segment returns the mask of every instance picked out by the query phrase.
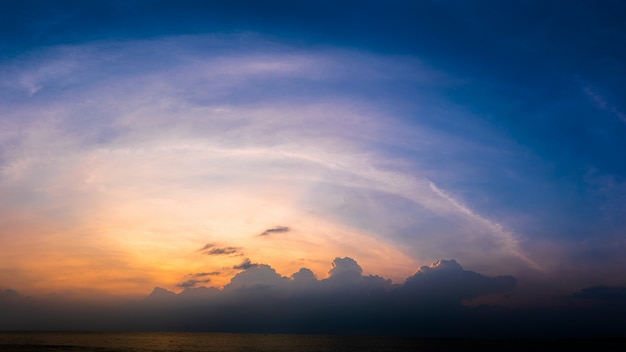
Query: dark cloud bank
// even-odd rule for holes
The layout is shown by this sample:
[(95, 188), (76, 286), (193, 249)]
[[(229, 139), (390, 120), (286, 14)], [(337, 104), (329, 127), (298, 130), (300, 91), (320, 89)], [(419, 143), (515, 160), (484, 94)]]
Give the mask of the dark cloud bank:
[(310, 269), (303, 268), (288, 278), (280, 275), (268, 265), (251, 263), (247, 258), (237, 268), (241, 270), (222, 290), (197, 285), (210, 281), (207, 277), (216, 273), (198, 273), (179, 285), (185, 290), (178, 294), (158, 287), (143, 300), (131, 302), (83, 303), (56, 297), (41, 299), (25, 297), (12, 290), (0, 290), (0, 330), (126, 330), (290, 333), (399, 335), (429, 337), (626, 337), (626, 288), (612, 287), (591, 287), (561, 298), (558, 305), (518, 308), (493, 305), (470, 306), (464, 303), (478, 297), (507, 295), (516, 288), (516, 279), (511, 276), (490, 277), (464, 269), (455, 260), (441, 260), (428, 267), (423, 266), (402, 284), (396, 284), (379, 276), (364, 276), (358, 263), (350, 258), (335, 258), (327, 279), (318, 280)]

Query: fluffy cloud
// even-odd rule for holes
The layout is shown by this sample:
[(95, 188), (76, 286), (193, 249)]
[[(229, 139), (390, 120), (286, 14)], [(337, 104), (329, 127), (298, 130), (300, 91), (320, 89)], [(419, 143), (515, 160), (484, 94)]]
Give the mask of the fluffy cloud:
[(301, 288), (312, 288), (316, 283), (317, 285), (318, 280), (314, 273), (310, 269), (306, 268), (301, 268), (298, 272), (294, 273), (291, 277), (294, 287)]
[(242, 264), (235, 267), (238, 268), (245, 269), (233, 277), (228, 285), (224, 287), (224, 292), (235, 291), (253, 290), (274, 289), (281, 289), (285, 287), (289, 281), (288, 279), (278, 274), (274, 269), (267, 265), (263, 264), (251, 264), (249, 260), (247, 260)]
[(421, 299), (451, 302), (461, 302), (462, 300), (474, 298), (484, 294), (510, 292), (516, 285), (516, 279), (511, 276), (504, 276), (488, 277), (472, 271), (464, 270), (461, 265), (454, 260), (440, 260), (429, 266), (423, 266), (413, 275), (407, 279), (402, 289), (416, 299)]
[(330, 278), (338, 280), (348, 281), (352, 281), (360, 278), (362, 274), (362, 269), (358, 263), (352, 258), (344, 257), (346, 258), (336, 258), (332, 263), (332, 268), (329, 272)]
[[(363, 275), (363, 268), (353, 259), (348, 257), (338, 258), (333, 260), (331, 269), (327, 278), (319, 280), (309, 268), (302, 268), (288, 278), (279, 274), (270, 265), (253, 263), (247, 258), (234, 268), (240, 270), (223, 289), (223, 296), (237, 292), (247, 292), (253, 295), (262, 292), (272, 292), (282, 298), (286, 295), (296, 297), (301, 294), (310, 295), (320, 295), (316, 298), (348, 295), (343, 298), (353, 299), (369, 295), (375, 292), (381, 295), (379, 304), (386, 306), (399, 299), (402, 304), (415, 304), (424, 306), (437, 302), (457, 306), (465, 300), (488, 294), (508, 293), (516, 287), (516, 279), (511, 276), (501, 276), (491, 277), (463, 269), (455, 260), (440, 260), (429, 266), (423, 266), (403, 284), (395, 284), (383, 277), (372, 275)], [(189, 279), (188, 284), (178, 286), (186, 288), (194, 286), (201, 281)], [(164, 292), (159, 288), (151, 295), (162, 296)], [(304, 286), (309, 291), (297, 291)], [(169, 295), (174, 300), (177, 295)]]

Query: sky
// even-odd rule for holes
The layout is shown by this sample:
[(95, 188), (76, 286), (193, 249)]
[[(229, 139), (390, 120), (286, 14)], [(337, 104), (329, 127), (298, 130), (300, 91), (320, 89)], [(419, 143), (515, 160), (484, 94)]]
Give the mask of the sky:
[[(477, 287), (441, 303), (457, 318), (481, 303), (501, 307), (588, 306), (591, 299), (623, 310), (626, 300), (626, 88), (626, 6), (621, 1), (342, 1), (243, 1), (216, 2), (180, 1), (2, 1), (0, 14), (0, 304), (20, 300), (22, 322), (4, 320), (4, 329), (40, 327), (33, 312), (59, 299), (84, 302), (168, 296), (167, 305), (208, 288), (222, 301), (238, 288), (277, 287), (276, 296), (311, 300), (311, 307), (328, 307), (330, 293), (345, 288), (335, 282), (354, 283), (353, 289), (387, 292), (380, 298), (390, 313), (403, 311), (396, 301), (418, 311), (424, 307), (404, 300), (412, 292), (426, 301), (459, 285)], [(426, 272), (441, 273), (438, 283), (427, 290)], [(356, 299), (370, 318), (382, 313), (365, 309), (374, 303)], [(412, 326), (406, 316), (391, 326), (400, 330)], [(297, 276), (313, 285), (299, 292)], [(322, 331), (313, 322), (297, 331)], [(380, 330), (381, 325), (360, 326), (366, 332)], [(191, 324), (190, 329), (223, 329)], [(353, 279), (336, 274), (344, 267)]]

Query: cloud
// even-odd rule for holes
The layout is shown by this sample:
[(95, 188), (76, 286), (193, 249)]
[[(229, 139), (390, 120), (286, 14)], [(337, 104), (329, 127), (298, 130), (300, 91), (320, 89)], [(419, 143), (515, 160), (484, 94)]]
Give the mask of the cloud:
[(488, 277), (472, 271), (464, 270), (462, 266), (455, 260), (440, 260), (428, 266), (423, 266), (413, 275), (408, 278), (402, 288), (405, 294), (410, 295), (416, 300), (441, 301), (448, 303), (455, 302), (460, 303), (464, 300), (475, 298), (487, 294), (511, 292), (516, 287), (517, 281), (513, 276), (504, 276)]
[(10, 289), (4, 289), (0, 288), (0, 300), (13, 299), (17, 298), (21, 296), (16, 290)]
[(301, 268), (298, 272), (294, 273), (291, 277), (294, 282), (311, 282), (318, 281), (315, 275), (310, 269), (306, 268)]
[(596, 106), (599, 110), (608, 111), (612, 115), (617, 118), (626, 123), (626, 114), (624, 113), (617, 107), (608, 103), (607, 98), (601, 95), (590, 86), (584, 86), (581, 88), (583, 92)]
[(210, 249), (214, 247), (215, 247), (215, 245), (211, 243), (209, 243), (207, 244), (198, 250), (199, 251), (205, 251)]
[(171, 302), (176, 298), (176, 294), (163, 288), (159, 287), (155, 287), (149, 295), (145, 297), (142, 301), (149, 304), (162, 304)]
[(591, 287), (585, 288), (573, 294), (572, 298), (585, 302), (589, 302), (599, 304), (612, 304), (610, 305), (619, 304), (626, 305), (626, 287), (595, 286)]
[(302, 268), (288, 278), (280, 275), (270, 265), (253, 263), (247, 258), (233, 269), (243, 270), (233, 277), (230, 283), (223, 288), (227, 291), (257, 288), (263, 287), (289, 291), (296, 286), (306, 284), (311, 290), (321, 290), (330, 293), (352, 289), (364, 292), (378, 291), (392, 293), (397, 298), (408, 298), (414, 303), (427, 304), (431, 302), (442, 301), (447, 304), (461, 304), (465, 300), (488, 294), (502, 294), (512, 291), (516, 285), (516, 279), (511, 276), (502, 276), (490, 277), (472, 271), (466, 270), (455, 260), (440, 260), (428, 266), (423, 266), (406, 280), (405, 284), (394, 284), (389, 280), (379, 276), (371, 275), (363, 276), (363, 269), (354, 259), (347, 257), (341, 258), (337, 257), (332, 262), (328, 277), (320, 280), (308, 268)]
[(277, 226), (266, 230), (259, 235), (260, 236), (268, 236), (272, 234), (278, 233), (282, 233), (289, 232), (290, 230), (290, 228), (285, 226)]
[(310, 269), (306, 268), (301, 268), (289, 278), (292, 280), (292, 286), (296, 289), (311, 289), (316, 287), (320, 283), (315, 275)]
[(190, 275), (197, 277), (213, 276), (220, 275), (220, 272), (214, 271), (212, 272), (203, 272), (191, 274)]
[(204, 252), (204, 254), (211, 255), (227, 255), (237, 253), (239, 252), (240, 248), (234, 247), (225, 247), (223, 248), (213, 248), (209, 250)]
[(259, 264), (253, 263), (251, 262), (249, 258), (245, 258), (240, 264), (236, 265), (233, 266), (233, 269), (240, 270), (247, 270), (253, 268), (255, 268), (259, 266)]
[(225, 292), (232, 291), (244, 291), (264, 289), (283, 289), (289, 282), (290, 280), (278, 274), (274, 269), (267, 265), (261, 264), (251, 264), (248, 259), (241, 264), (234, 267), (236, 269), (245, 269), (233, 277), (228, 285), (224, 287)]
[(186, 288), (190, 288), (195, 287), (199, 284), (203, 284), (211, 282), (211, 280), (210, 279), (198, 280), (190, 279), (192, 280), (189, 280), (176, 284), (177, 287)]
[[(478, 306), (465, 305), (464, 301), (473, 297), (499, 295), (504, 297), (515, 288), (515, 279), (509, 276), (488, 276), (465, 269), (455, 260), (442, 260), (420, 268), (402, 284), (394, 284), (382, 277), (362, 274), (362, 267), (351, 257), (334, 259), (329, 278), (319, 279), (308, 269), (302, 268), (288, 278), (266, 264), (247, 265), (222, 290), (212, 287), (192, 287), (195, 282), (182, 283), (183, 292), (177, 293), (158, 287), (142, 301), (92, 304), (63, 299), (26, 299), (19, 296), (8, 299), (0, 294), (0, 305), (4, 304), (0, 325), (4, 330), (61, 329), (112, 329), (166, 331), (211, 331), (277, 333), (398, 335), (440, 337), (545, 337), (566, 336), (589, 337), (620, 336), (624, 331), (613, 323), (620, 320), (626, 312), (623, 287), (593, 287), (559, 299), (555, 307), (535, 306), (516, 307), (491, 304), (486, 301)], [(603, 304), (583, 305), (588, 299), (601, 300)], [(343, 275), (350, 277), (346, 282)]]
[(342, 258), (335, 258), (332, 264), (332, 268), (329, 272), (329, 278), (334, 279), (345, 281), (352, 281), (360, 278), (362, 274), (362, 269), (354, 259), (346, 257)]
[(208, 244), (198, 250), (204, 254), (211, 256), (228, 255), (235, 254), (239, 254), (242, 248), (229, 246), (230, 247), (217, 247), (213, 244)]

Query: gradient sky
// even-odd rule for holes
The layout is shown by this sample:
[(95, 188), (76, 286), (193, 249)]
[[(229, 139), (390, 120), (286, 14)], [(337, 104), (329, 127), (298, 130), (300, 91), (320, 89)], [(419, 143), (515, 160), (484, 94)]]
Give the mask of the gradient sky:
[[(307, 266), (320, 280), (328, 276), (329, 264), (336, 257), (353, 257), (365, 272), (401, 283), (422, 265), (453, 258), (467, 269), (487, 275), (514, 275), (522, 296), (533, 297), (550, 292), (573, 292), (589, 286), (626, 286), (626, 5), (620, 1), (354, 1), (338, 2), (244, 1), (210, 2), (180, 1), (2, 1), (0, 12), (0, 287), (35, 296), (48, 294), (146, 296), (156, 285), (174, 291), (197, 285), (223, 287), (247, 262), (268, 264), (285, 277)], [(190, 280), (204, 272), (203, 282)]]

